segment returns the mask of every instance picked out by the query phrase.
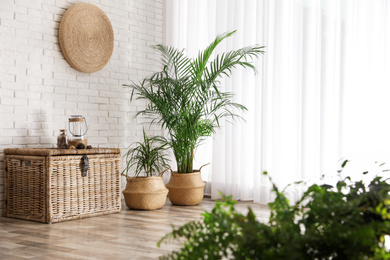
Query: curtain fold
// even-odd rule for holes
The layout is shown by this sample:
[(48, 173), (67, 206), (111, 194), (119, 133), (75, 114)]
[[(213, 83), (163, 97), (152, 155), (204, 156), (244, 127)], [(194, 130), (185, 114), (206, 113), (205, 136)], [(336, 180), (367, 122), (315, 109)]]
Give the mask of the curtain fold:
[[(239, 69), (233, 71), (231, 78), (221, 80), (223, 90), (235, 93), (235, 101), (244, 104), (249, 110), (243, 114), (246, 122), (222, 122), (222, 128), (197, 151), (195, 164), (201, 165), (212, 161), (211, 167), (205, 168), (201, 176), (208, 182), (212, 198), (217, 198), (220, 192), (242, 200), (253, 200), (260, 203), (266, 203), (273, 199), (269, 177), (260, 174), (266, 170), (280, 189), (293, 181), (308, 180), (316, 183), (322, 175), (335, 175), (342, 161), (347, 158), (361, 165), (368, 161), (390, 158), (390, 121), (388, 114), (390, 110), (390, 57), (389, 46), (390, 32), (389, 1), (347, 0), (166, 0), (166, 44), (185, 49), (190, 56), (194, 56), (219, 34), (228, 31), (237, 30), (236, 34), (223, 43), (216, 51), (222, 52), (257, 43), (266, 46), (265, 55), (256, 61), (257, 74)], [(298, 186), (292, 185), (287, 191), (289, 199), (293, 201), (299, 198), (301, 192)]]

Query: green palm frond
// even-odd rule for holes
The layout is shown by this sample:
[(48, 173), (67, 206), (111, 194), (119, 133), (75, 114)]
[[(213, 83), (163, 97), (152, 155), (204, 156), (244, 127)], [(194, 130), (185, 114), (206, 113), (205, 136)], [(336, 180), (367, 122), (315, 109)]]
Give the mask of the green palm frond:
[(221, 91), (219, 79), (224, 76), (230, 76), (233, 69), (240, 67), (255, 70), (252, 60), (264, 53), (262, 46), (255, 45), (242, 48), (217, 55), (211, 60), (216, 47), (225, 39), (233, 35), (235, 31), (218, 35), (215, 39), (205, 50), (201, 51), (195, 59), (191, 59), (184, 54), (184, 50), (180, 50), (162, 45), (152, 46), (161, 55), (162, 71), (156, 73), (137, 84), (125, 85), (129, 87), (136, 99), (147, 101), (146, 109), (137, 112), (134, 116), (146, 116), (150, 122), (168, 130), (169, 135), (168, 139), (160, 140), (168, 147), (172, 148), (179, 172), (192, 172), (193, 161), (195, 150), (205, 138), (215, 132), (216, 128), (220, 127), (220, 120), (226, 117), (239, 120), (241, 116), (236, 112), (246, 110), (244, 105), (232, 101), (235, 94)]
[(207, 65), (209, 60), (215, 49), (222, 41), (228, 37), (229, 37), (235, 33), (237, 31), (233, 31), (231, 32), (222, 34), (217, 36), (215, 39), (203, 52), (199, 52), (198, 57), (193, 63), (193, 70), (195, 78), (199, 80), (199, 82), (201, 82), (203, 77), (203, 73)]

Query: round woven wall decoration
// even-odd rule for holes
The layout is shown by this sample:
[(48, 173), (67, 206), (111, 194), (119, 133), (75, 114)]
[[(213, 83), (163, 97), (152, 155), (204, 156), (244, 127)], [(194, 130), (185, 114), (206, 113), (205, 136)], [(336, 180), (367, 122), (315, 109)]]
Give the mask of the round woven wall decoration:
[(70, 7), (64, 14), (61, 20), (59, 28), (59, 37), (60, 47), (63, 54), (68, 63), (74, 68), (79, 71), (89, 73), (95, 72), (101, 70), (108, 62), (112, 54), (114, 45), (114, 38), (112, 26), (108, 18), (103, 11), (94, 5), (87, 3), (80, 3)]

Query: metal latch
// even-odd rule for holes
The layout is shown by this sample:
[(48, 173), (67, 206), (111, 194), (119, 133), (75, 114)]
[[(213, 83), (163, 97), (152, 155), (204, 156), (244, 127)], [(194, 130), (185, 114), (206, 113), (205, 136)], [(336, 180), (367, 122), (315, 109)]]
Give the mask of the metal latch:
[(82, 173), (82, 177), (86, 177), (87, 176), (87, 172), (89, 167), (89, 160), (87, 155), (83, 155), (83, 162)]

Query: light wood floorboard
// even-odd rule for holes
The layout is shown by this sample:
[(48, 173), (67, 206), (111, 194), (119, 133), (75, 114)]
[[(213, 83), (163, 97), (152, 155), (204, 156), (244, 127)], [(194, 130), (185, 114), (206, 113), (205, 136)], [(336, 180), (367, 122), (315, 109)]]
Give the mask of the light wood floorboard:
[[(119, 213), (52, 224), (45, 224), (23, 220), (0, 217), (0, 260), (23, 259), (114, 259), (155, 259), (177, 248), (177, 245), (165, 244), (160, 248), (155, 245), (161, 237), (172, 230), (171, 225), (179, 226), (192, 220), (199, 219), (202, 212), (213, 208), (215, 202), (207, 198), (198, 206), (172, 206), (169, 201), (162, 209), (153, 211), (146, 211), (130, 210), (123, 204), (121, 212)], [(238, 202), (236, 209), (246, 213), (248, 205), (254, 210), (260, 221), (267, 221), (269, 214), (267, 207), (249, 202)]]

